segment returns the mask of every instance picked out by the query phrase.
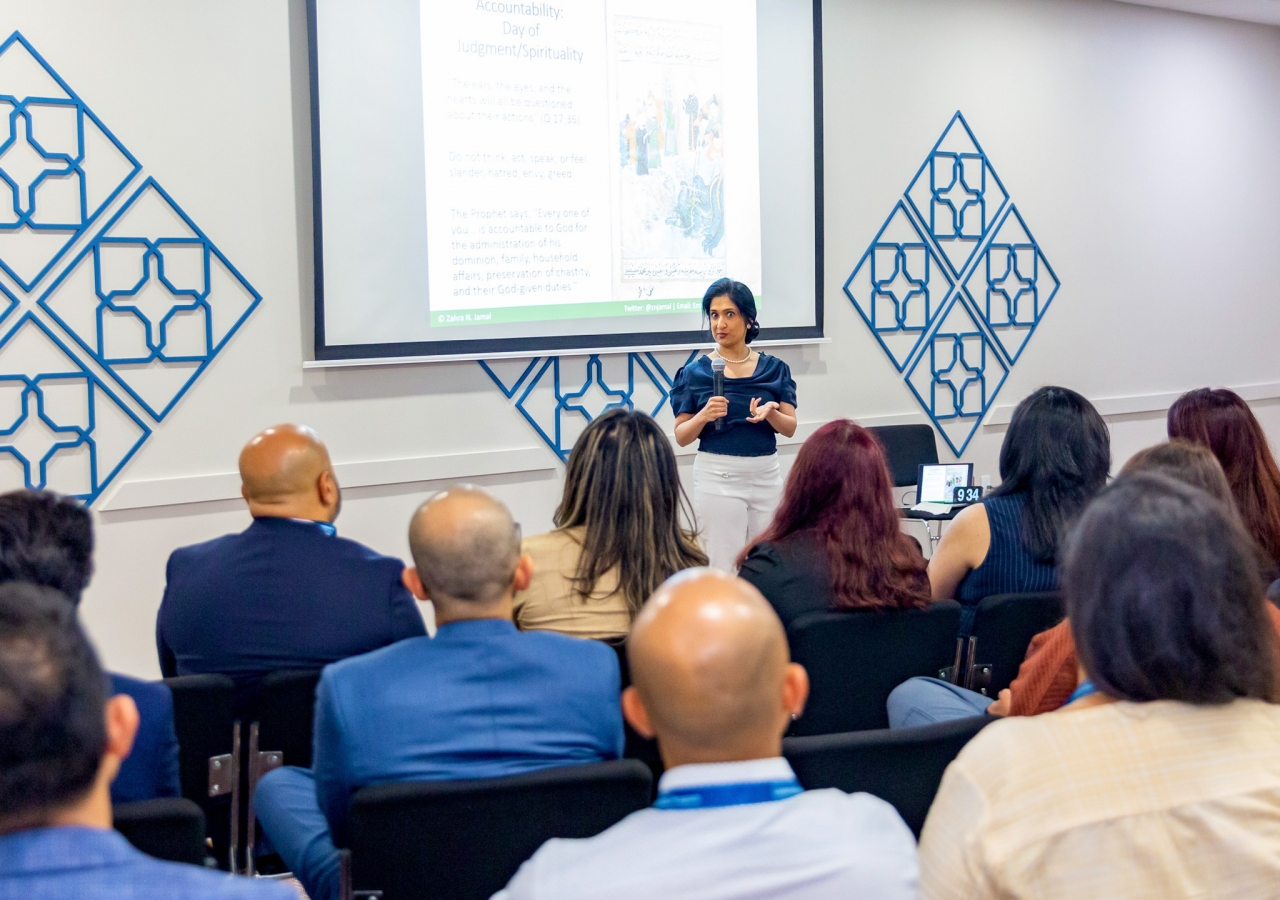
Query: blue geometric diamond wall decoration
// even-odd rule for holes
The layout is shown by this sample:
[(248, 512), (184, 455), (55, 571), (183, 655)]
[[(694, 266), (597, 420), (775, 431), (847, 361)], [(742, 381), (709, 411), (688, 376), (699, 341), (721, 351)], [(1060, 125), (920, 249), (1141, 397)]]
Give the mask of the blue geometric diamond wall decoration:
[(0, 342), (0, 489), (48, 488), (92, 503), (151, 433), (149, 428), (44, 325), (31, 313), (25, 314)]
[(1058, 290), (1060, 282), (961, 113), (957, 111), (845, 283), (844, 291), (957, 458), (963, 453)]
[(149, 177), (43, 294), (38, 303), (158, 421), (163, 419), (260, 302), (260, 295), (158, 184)]
[[(508, 399), (515, 399), (516, 408), (540, 437), (562, 461), (567, 461), (575, 441), (585, 426), (606, 410), (619, 407), (638, 408), (656, 417), (667, 404), (674, 379), (653, 352), (603, 357), (538, 357), (528, 361), (481, 361), (480, 365)], [(698, 354), (694, 351), (681, 359), (686, 364)]]
[[(94, 502), (151, 434), (151, 428), (130, 404), (130, 399), (157, 423), (167, 415), (257, 306), (262, 298), (196, 224), (153, 179), (147, 178), (123, 199), (143, 167), (20, 33), (14, 32), (0, 47), (0, 269), (16, 288), (0, 277), (0, 324), (19, 308), (24, 313), (0, 340), (0, 489), (44, 487)], [(123, 391), (118, 394), (107, 383), (113, 379)], [(81, 245), (69, 262), (68, 249)]]
[(142, 167), (79, 97), (17, 31), (0, 45), (0, 267), (28, 292), (49, 272), (69, 246), (81, 235)]

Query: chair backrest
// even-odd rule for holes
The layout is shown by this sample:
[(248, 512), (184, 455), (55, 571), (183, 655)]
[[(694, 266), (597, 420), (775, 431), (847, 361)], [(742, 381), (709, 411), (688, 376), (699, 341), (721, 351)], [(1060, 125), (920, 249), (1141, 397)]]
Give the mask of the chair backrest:
[(284, 765), (310, 768), (312, 761), (312, 734), (316, 686), (320, 677), (321, 669), (280, 671), (269, 674), (262, 681), (257, 695), (254, 720), (258, 723), (258, 745), (261, 751), (282, 751)]
[[(664, 765), (661, 759), (656, 739), (641, 736), (624, 718), (624, 758), (640, 760), (649, 768), (653, 779), (654, 790), (664, 770)], [(631, 683), (626, 641), (609, 644), (617, 655), (620, 669), (621, 687), (625, 690)]]
[(935, 433), (931, 425), (924, 424), (873, 426), (867, 428), (880, 442), (884, 449), (894, 487), (900, 487), (917, 484), (918, 466), (922, 464), (937, 464), (938, 458)]
[[(179, 745), (179, 766), (182, 795), (200, 806), (206, 816), (206, 825), (220, 867), (230, 867), (229, 855), (232, 843), (232, 804), (238, 797), (238, 748), (235, 744), (235, 684), (228, 676), (205, 674), (168, 678), (163, 681), (169, 686), (173, 696), (175, 730)], [(210, 758), (231, 755), (231, 764), (227, 772), (235, 787), (233, 794), (210, 797)]]
[(173, 694), (175, 730), (179, 745), (180, 775), (183, 796), (200, 803), (208, 798), (208, 758), (232, 752), (235, 690), (234, 682), (225, 675), (206, 674), (175, 677), (163, 680)]
[(783, 752), (805, 789), (836, 788), (848, 792), (867, 792), (891, 803), (918, 838), (945, 769), (966, 743), (995, 718), (983, 715), (917, 727), (784, 739)]
[(203, 866), (207, 857), (205, 815), (199, 805), (185, 797), (155, 799), (117, 805), (112, 810), (114, 827), (137, 849), (151, 856), (164, 860)]
[(985, 598), (978, 604), (972, 632), (976, 640), (973, 659), (969, 660), (969, 665), (990, 666), (991, 679), (986, 691), (994, 698), (1015, 679), (1033, 636), (1061, 622), (1064, 617), (1063, 599), (1059, 592), (998, 595)]
[(787, 632), (792, 658), (807, 669), (812, 686), (804, 714), (792, 725), (790, 734), (798, 736), (887, 728), (889, 724), (885, 704), (892, 689), (913, 676), (937, 676), (942, 668), (954, 663), (962, 607), (953, 601), (939, 601), (922, 610), (830, 612), (809, 613), (794, 620)]
[(650, 803), (651, 773), (641, 762), (625, 760), (586, 764), (494, 779), (441, 782), (388, 783), (364, 787), (352, 796), (349, 819), (353, 887), (357, 890), (382, 890), (384, 900), (451, 900), (485, 900), (506, 884), (519, 868), (547, 839), (592, 837)]

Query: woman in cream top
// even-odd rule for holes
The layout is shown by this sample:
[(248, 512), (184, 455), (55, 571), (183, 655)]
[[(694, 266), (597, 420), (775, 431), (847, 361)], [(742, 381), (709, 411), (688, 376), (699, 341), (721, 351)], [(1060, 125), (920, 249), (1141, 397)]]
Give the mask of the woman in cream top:
[(579, 637), (612, 641), (625, 638), (630, 628), (632, 614), (625, 597), (618, 589), (618, 577), (616, 568), (605, 573), (596, 584), (589, 597), (576, 596), (573, 582), (579, 566), (585, 527), (557, 530), (523, 539), (521, 552), (534, 560), (534, 573), (530, 586), (515, 597), (514, 620), (521, 630), (549, 630)]
[(578, 637), (616, 641), (626, 637), (635, 614), (651, 593), (675, 571), (706, 564), (707, 559), (681, 522), (681, 513), (692, 519), (689, 503), (682, 490), (670, 441), (653, 419), (644, 413), (622, 408), (607, 411), (590, 424), (576, 442), (566, 468), (564, 492), (554, 518), (556, 530), (524, 539), (521, 551), (535, 561), (531, 586), (515, 596), (515, 623), (521, 630), (551, 630)]
[(1124, 475), (1089, 506), (1065, 543), (1063, 591), (1085, 678), (1065, 707), (1055, 712), (995, 722), (973, 739), (947, 769), (920, 838), (922, 900), (1162, 898), (1272, 898), (1280, 896), (1280, 706), (1277, 700), (1277, 636), (1269, 624), (1256, 557), (1237, 516), (1211, 495), (1161, 474)]

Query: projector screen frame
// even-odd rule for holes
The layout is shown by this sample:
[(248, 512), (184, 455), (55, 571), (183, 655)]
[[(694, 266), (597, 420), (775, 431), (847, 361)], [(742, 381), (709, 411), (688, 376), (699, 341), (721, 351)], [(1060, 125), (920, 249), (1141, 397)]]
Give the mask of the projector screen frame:
[[(705, 331), (654, 332), (452, 340), (416, 341), (329, 345), (325, 337), (324, 276), (317, 0), (306, 0), (311, 149), (314, 319), (313, 359), (304, 362), (304, 368), (350, 365), (412, 364), (534, 355), (577, 355), (672, 350), (704, 346), (709, 342)], [(824, 330), (824, 173), (823, 128), (822, 0), (812, 0), (814, 131), (814, 198), (815, 320), (813, 326), (762, 327), (756, 345), (783, 345), (827, 342)]]

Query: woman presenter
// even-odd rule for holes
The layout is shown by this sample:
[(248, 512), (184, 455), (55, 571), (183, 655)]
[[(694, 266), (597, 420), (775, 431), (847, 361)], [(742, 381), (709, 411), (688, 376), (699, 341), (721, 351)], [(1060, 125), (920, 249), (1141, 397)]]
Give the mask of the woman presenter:
[[(776, 433), (791, 437), (796, 429), (796, 388), (787, 364), (775, 357), (751, 350), (748, 345), (759, 333), (754, 295), (746, 285), (726, 278), (714, 282), (704, 295), (702, 307), (717, 346), (712, 354), (701, 357), (677, 371), (671, 393), (677, 443), (682, 446), (700, 440), (694, 466), (694, 505), (700, 530), (700, 543), (712, 566), (731, 572), (738, 552), (769, 524), (780, 497), (782, 483), (776, 449)], [(713, 360), (723, 360), (723, 396), (716, 395)]]

